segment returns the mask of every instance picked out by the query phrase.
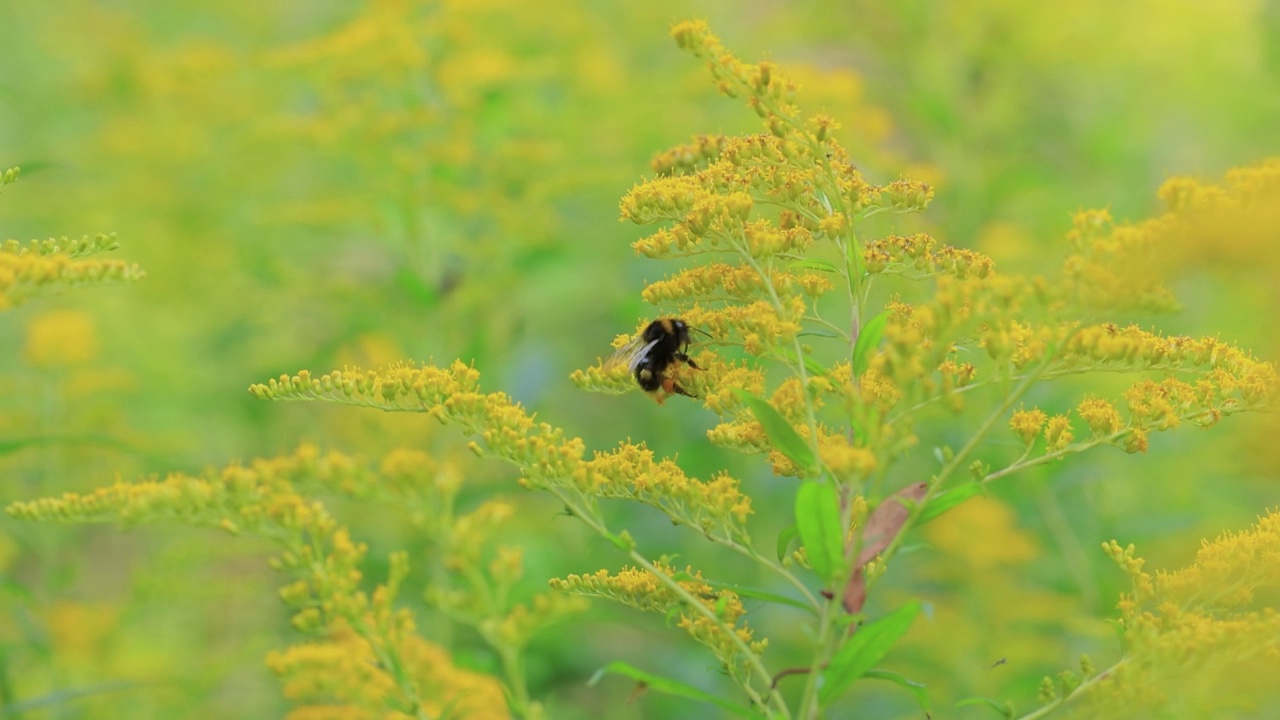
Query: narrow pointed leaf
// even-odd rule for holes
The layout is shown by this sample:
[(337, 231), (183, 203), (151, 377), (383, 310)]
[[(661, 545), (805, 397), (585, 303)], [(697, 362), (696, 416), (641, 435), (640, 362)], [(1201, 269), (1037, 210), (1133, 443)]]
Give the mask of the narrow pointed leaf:
[(680, 681), (646, 672), (620, 661), (615, 661), (597, 671), (587, 683), (594, 686), (605, 674), (615, 674), (625, 676), (644, 684), (645, 688), (666, 694), (689, 698), (711, 703), (739, 717), (757, 719), (762, 718), (762, 715), (745, 706), (739, 705)]
[(839, 273), (840, 269), (830, 262), (818, 259), (803, 259), (792, 262), (788, 265), (788, 269), (792, 270), (803, 269), (810, 269), (833, 273)]
[(926, 684), (908, 679), (902, 675), (894, 672), (881, 669), (872, 669), (865, 672), (864, 677), (869, 678), (886, 680), (898, 685), (912, 693), (921, 709), (928, 715), (932, 712), (931, 705), (928, 697)]
[(939, 494), (930, 499), (921, 513), (919, 520), (919, 525), (934, 519), (967, 500), (981, 493), (984, 488), (982, 483), (974, 481), (964, 484)]
[[(830, 373), (830, 369), (815, 360), (807, 354), (802, 361), (807, 371), (814, 376), (825, 376)], [(795, 352), (786, 348), (776, 348), (775, 352), (783, 357), (794, 366), (798, 364)], [(839, 337), (833, 333), (827, 332), (826, 337)], [(816, 332), (811, 332), (807, 331), (800, 334), (819, 334)]]
[(756, 420), (760, 423), (773, 446), (802, 469), (812, 472), (817, 468), (816, 458), (812, 449), (789, 422), (769, 403), (763, 399), (737, 388), (734, 394), (750, 408)]
[(810, 565), (824, 582), (828, 582), (843, 572), (843, 535), (840, 518), (839, 503), (834, 487), (829, 483), (813, 481), (804, 481), (797, 494), (795, 510), (796, 522)]
[(892, 647), (908, 630), (921, 609), (920, 602), (912, 601), (875, 621), (860, 626), (836, 653), (824, 671), (824, 683), (819, 693), (820, 703), (825, 706), (836, 700), (848, 690), (854, 682), (864, 675), (887, 656)]
[(792, 524), (783, 529), (779, 534), (777, 540), (777, 556), (779, 561), (782, 561), (788, 553), (791, 544), (799, 535), (798, 525)]
[(868, 368), (872, 355), (878, 347), (884, 332), (888, 319), (888, 314), (882, 312), (863, 326), (860, 331), (856, 340), (852, 356), (852, 364), (854, 375), (859, 378)]
[(1007, 705), (992, 699), (983, 697), (970, 697), (962, 700), (956, 703), (955, 708), (977, 705), (981, 705), (989, 707), (995, 711), (1001, 717), (1010, 719), (1014, 716), (1010, 713)]
[(777, 604), (786, 605), (802, 609), (812, 611), (813, 607), (801, 600), (787, 596), (747, 586), (719, 582), (702, 578), (700, 581), (716, 588), (730, 591), (740, 596)]

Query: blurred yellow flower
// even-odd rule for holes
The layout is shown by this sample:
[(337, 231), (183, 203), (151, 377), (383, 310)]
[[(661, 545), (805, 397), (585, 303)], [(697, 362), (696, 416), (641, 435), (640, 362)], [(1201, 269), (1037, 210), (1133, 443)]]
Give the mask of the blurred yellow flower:
[(120, 608), (105, 603), (85, 603), (73, 601), (55, 601), (47, 606), (44, 611), (45, 626), (50, 636), (52, 651), (69, 660), (87, 662), (98, 649), (103, 640), (117, 624), (120, 614)]
[(46, 312), (35, 316), (28, 325), (24, 354), (29, 364), (39, 367), (65, 367), (86, 364), (97, 358), (99, 346), (95, 325), (91, 317), (85, 312), (70, 310)]
[(1025, 563), (1035, 558), (1038, 549), (1032, 536), (1016, 526), (1016, 518), (1008, 506), (998, 500), (982, 496), (978, 496), (962, 504), (927, 526), (925, 532), (930, 542), (950, 558), (964, 564), (966, 573), (980, 573), (993, 567)]

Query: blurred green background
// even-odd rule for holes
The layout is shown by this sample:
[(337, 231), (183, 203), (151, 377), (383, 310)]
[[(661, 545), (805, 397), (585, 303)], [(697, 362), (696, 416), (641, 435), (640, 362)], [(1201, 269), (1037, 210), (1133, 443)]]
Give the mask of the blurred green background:
[[(24, 176), (0, 197), (0, 240), (118, 232), (122, 256), (147, 269), (142, 282), (39, 299), (0, 315), (0, 502), (287, 452), (303, 440), (373, 459), (399, 445), (454, 453), (461, 440), (423, 417), (252, 401), (245, 387), (281, 373), (408, 360), (474, 361), (488, 389), (504, 390), (595, 448), (641, 439), (701, 477), (727, 466), (757, 498), (762, 546), (785, 524), (792, 488), (757, 462), (709, 446), (702, 434), (715, 419), (693, 403), (582, 394), (566, 378), (655, 311), (638, 300), (641, 287), (676, 268), (635, 258), (628, 245), (643, 229), (617, 223), (617, 199), (647, 173), (650, 156), (699, 132), (758, 132), (753, 112), (717, 95), (700, 62), (678, 51), (666, 35), (672, 21), (702, 16), (743, 60), (771, 59), (802, 83), (801, 107), (835, 116), (857, 165), (876, 182), (911, 175), (937, 185), (937, 199), (921, 222), (942, 241), (987, 251), (1004, 271), (1049, 272), (1059, 263), (1071, 211), (1097, 206), (1134, 220), (1158, 211), (1154, 190), (1174, 173), (1217, 180), (1225, 169), (1280, 153), (1280, 9), (1272, 2), (1175, 0), (1047, 5), (1000, 0), (942, 4), (927, 2), (435, 2), (10, 0), (0, 5), (0, 168), (21, 164)], [(1255, 451), (1266, 421), (1244, 416), (1209, 432), (1187, 429), (1154, 438), (1148, 457), (1105, 451), (1019, 476), (929, 528), (886, 581), (886, 602), (921, 596), (933, 608), (889, 665), (928, 684), (939, 708), (978, 693), (1031, 706), (1039, 679), (1092, 652), (1104, 666), (1119, 653), (1107, 619), (1124, 580), (1097, 549), (1104, 539), (1136, 542), (1155, 568), (1188, 563), (1200, 538), (1245, 525), (1277, 497), (1275, 454)], [(129, 530), (21, 524), (0, 518), (0, 704), (24, 717), (274, 717), (288, 708), (261, 658), (294, 640), (261, 544), (175, 526)], [(593, 670), (615, 658), (719, 687), (715, 667), (662, 620), (598, 604), (581, 621), (544, 636), (533, 650), (531, 686), (555, 718), (709, 717), (707, 708), (650, 694), (630, 705), (625, 680), (584, 685)], [(1188, 268), (1174, 281), (1187, 312), (1139, 322), (1171, 332), (1213, 335), (1273, 358), (1278, 250), (1270, 247), (1246, 263)], [(544, 498), (520, 492), (509, 468), (474, 464), (470, 499), (507, 492), (523, 506), (515, 538), (527, 546), (530, 590), (552, 575), (617, 567), (618, 559)], [(743, 569), (647, 512), (616, 508), (651, 556), (667, 552), (726, 577)], [(378, 555), (415, 542), (391, 508), (341, 507), (341, 515)], [(870, 684), (852, 699), (867, 717), (919, 717), (910, 697)], [(465, 634), (454, 651), (461, 664), (491, 670), (495, 661)], [(1049, 409), (1073, 406), (1085, 386), (1061, 386), (1035, 399)], [(756, 607), (755, 626), (787, 628), (785, 612)], [(776, 636), (779, 658), (804, 644), (799, 626)], [(965, 428), (940, 416), (936, 432), (958, 438)], [(926, 457), (901, 476), (929, 473)]]

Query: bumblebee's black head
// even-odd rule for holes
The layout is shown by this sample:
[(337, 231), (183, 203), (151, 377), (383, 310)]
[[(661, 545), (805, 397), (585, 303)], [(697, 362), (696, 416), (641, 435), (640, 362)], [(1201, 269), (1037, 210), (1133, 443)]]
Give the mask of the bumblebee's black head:
[(663, 352), (675, 353), (680, 351), (690, 343), (690, 328), (684, 321), (676, 318), (661, 318), (649, 324), (644, 331), (643, 336), (645, 342), (659, 341), (655, 349), (661, 346)]

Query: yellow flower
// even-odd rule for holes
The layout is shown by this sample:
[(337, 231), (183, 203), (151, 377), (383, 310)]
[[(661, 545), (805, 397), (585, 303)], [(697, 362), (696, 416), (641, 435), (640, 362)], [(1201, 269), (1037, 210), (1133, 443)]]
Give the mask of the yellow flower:
[(1049, 418), (1045, 426), (1044, 434), (1046, 441), (1046, 451), (1051, 452), (1061, 451), (1071, 444), (1073, 435), (1069, 418), (1065, 415), (1055, 415)]
[(1111, 403), (1101, 399), (1092, 398), (1083, 401), (1076, 407), (1076, 412), (1086, 423), (1095, 435), (1104, 436), (1109, 436), (1119, 431), (1123, 424), (1120, 414)]
[(34, 316), (28, 326), (25, 355), (30, 364), (40, 367), (63, 367), (86, 364), (95, 359), (98, 352), (98, 344), (94, 322), (90, 316), (80, 311), (51, 311)]
[(1010, 421), (1010, 427), (1026, 444), (1030, 445), (1040, 433), (1048, 421), (1048, 416), (1044, 411), (1037, 408), (1030, 410), (1020, 410), (1014, 413)]

